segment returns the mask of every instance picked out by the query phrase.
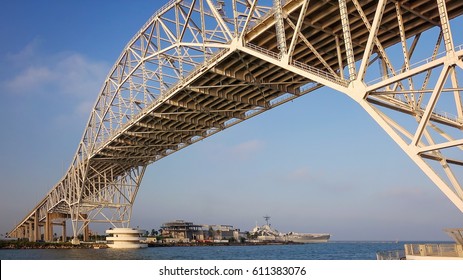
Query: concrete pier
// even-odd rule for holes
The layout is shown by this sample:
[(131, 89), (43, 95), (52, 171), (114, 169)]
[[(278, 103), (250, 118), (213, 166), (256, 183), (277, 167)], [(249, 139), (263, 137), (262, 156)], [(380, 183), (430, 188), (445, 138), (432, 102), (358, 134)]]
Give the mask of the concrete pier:
[[(19, 227), (14, 231), (9, 233), (8, 236), (15, 238), (22, 239), (26, 239), (32, 242), (36, 242), (42, 239), (47, 242), (51, 242), (54, 241), (54, 230), (53, 226), (58, 226), (62, 227), (62, 236), (61, 241), (65, 242), (67, 230), (66, 229), (66, 220), (69, 219), (69, 215), (60, 213), (47, 213), (44, 220), (40, 221), (38, 210), (30, 217)], [(88, 225), (86, 229), (87, 234), (86, 235), (88, 240)], [(43, 239), (42, 237), (42, 231), (43, 233)]]

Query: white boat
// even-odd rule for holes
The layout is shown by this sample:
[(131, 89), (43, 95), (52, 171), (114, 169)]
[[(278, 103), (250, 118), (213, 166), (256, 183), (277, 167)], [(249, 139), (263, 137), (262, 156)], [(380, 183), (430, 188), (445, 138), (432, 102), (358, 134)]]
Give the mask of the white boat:
[(250, 235), (260, 241), (265, 242), (271, 241), (280, 242), (308, 243), (326, 243), (330, 238), (330, 234), (326, 233), (298, 233), (292, 232), (286, 233), (282, 233), (275, 229), (271, 228), (269, 221), (270, 217), (265, 215), (264, 219), (267, 221), (266, 225), (261, 226), (257, 226), (250, 231)]

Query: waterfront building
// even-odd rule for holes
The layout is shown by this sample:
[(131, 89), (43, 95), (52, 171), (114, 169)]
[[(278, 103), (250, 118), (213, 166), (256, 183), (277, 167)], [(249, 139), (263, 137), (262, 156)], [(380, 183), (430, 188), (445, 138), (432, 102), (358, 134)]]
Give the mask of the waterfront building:
[(239, 241), (240, 239), (239, 233), (239, 229), (234, 229), (234, 227), (230, 225), (205, 225), (203, 226), (208, 228), (208, 239), (211, 240), (224, 240), (231, 241), (229, 240)]
[(142, 235), (146, 232), (143, 230), (131, 228), (111, 228), (105, 232), (109, 235), (106, 237), (108, 247), (111, 248), (125, 249), (146, 248), (148, 244), (140, 243), (146, 239)]
[(164, 223), (161, 227), (161, 234), (163, 238), (163, 242), (190, 242), (194, 241), (201, 242), (228, 242), (231, 240), (236, 241), (240, 241), (239, 229), (234, 229), (233, 225), (218, 225), (196, 224), (182, 220), (176, 220), (174, 221)]
[(176, 220), (170, 222), (164, 223), (161, 227), (161, 234), (163, 238), (164, 242), (189, 242), (192, 240), (204, 240), (204, 235), (203, 226), (194, 224), (191, 222), (187, 222), (183, 220)]

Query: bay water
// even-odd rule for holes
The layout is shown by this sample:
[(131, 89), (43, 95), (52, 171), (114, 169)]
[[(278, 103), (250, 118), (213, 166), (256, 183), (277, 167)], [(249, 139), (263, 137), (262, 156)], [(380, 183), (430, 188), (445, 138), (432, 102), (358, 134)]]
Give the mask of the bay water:
[(404, 244), (417, 243), (430, 243), (428, 242), (368, 242), (331, 241), (327, 243), (313, 244), (283, 245), (230, 246), (227, 246), (155, 247), (150, 247), (142, 249), (25, 249), (4, 249), (0, 250), (0, 259), (3, 260), (375, 260), (377, 252), (400, 250), (404, 250)]

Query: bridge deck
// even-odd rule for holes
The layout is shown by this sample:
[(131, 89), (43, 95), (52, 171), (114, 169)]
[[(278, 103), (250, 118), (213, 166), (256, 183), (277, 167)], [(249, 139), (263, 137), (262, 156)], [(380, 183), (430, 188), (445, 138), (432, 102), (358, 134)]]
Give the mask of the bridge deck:
[[(215, 67), (202, 73), (198, 78), (187, 82), (169, 99), (154, 107), (154, 109), (101, 149), (93, 158), (98, 170), (108, 168), (112, 164), (109, 159), (124, 158), (128, 168), (133, 164), (142, 164), (156, 160), (156, 156), (163, 155), (168, 151), (178, 149), (179, 145), (188, 144), (196, 137), (204, 137), (206, 131), (223, 128), (226, 123), (234, 119), (245, 119), (245, 112), (252, 110), (264, 110), (269, 108), (270, 101), (288, 93), (298, 96), (300, 87), (312, 81), (243, 52), (235, 52), (221, 58)], [(309, 41), (334, 71), (339, 72), (335, 37), (342, 37), (342, 31), (337, 0), (315, 1), (310, 3), (301, 32)], [(439, 13), (434, 1), (401, 1), (406, 34), (410, 37), (440, 24)], [(246, 41), (269, 51), (273, 54), (278, 55), (274, 17), (269, 15), (252, 28), (246, 35)], [(389, 1), (386, 7), (378, 36), (384, 48), (400, 43), (399, 29), (394, 1)], [(369, 33), (352, 2), (348, 0), (348, 8), (355, 59), (360, 61)], [(292, 59), (319, 69), (329, 71), (317, 57), (303, 44), (297, 44)], [(300, 10), (300, 1), (289, 1), (283, 8), (289, 20), (296, 23)], [(447, 1), (448, 16), (452, 18), (463, 14), (463, 1)], [(369, 22), (373, 21), (377, 0), (359, 1)], [(285, 24), (288, 45), (291, 40), (292, 28), (289, 24)], [(342, 55), (345, 66), (346, 58), (344, 45), (341, 44)], [(121, 173), (127, 167), (121, 166)]]

